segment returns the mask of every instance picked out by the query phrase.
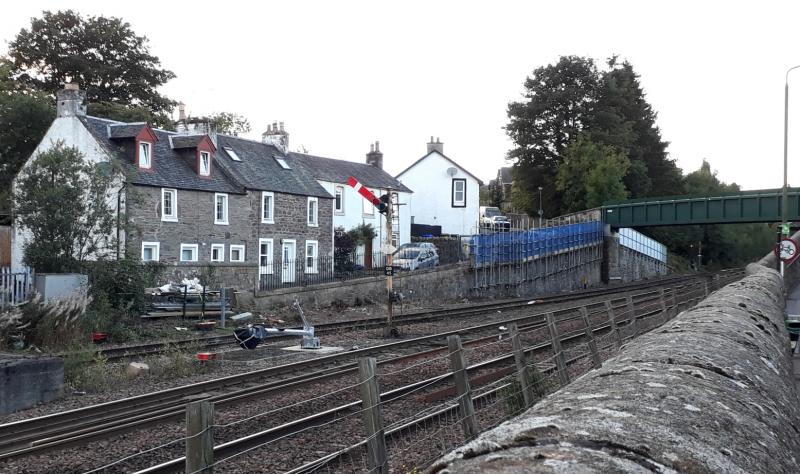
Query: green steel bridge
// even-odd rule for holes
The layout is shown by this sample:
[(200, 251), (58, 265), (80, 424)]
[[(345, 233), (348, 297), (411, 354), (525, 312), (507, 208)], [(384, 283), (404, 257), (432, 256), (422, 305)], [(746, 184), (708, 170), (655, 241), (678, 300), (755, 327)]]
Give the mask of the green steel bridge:
[[(768, 189), (704, 195), (693, 195), (645, 198), (604, 205), (601, 210), (604, 222), (614, 228), (625, 227), (663, 226), (732, 223), (776, 223), (782, 221), (782, 189)], [(790, 188), (788, 192), (788, 220), (792, 222), (800, 222), (800, 188)]]

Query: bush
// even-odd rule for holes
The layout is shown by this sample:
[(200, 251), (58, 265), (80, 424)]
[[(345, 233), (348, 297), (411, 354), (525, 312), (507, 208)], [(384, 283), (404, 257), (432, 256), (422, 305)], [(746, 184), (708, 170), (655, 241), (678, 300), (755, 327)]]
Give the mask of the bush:
[(33, 345), (55, 351), (62, 350), (83, 337), (86, 332), (86, 310), (91, 301), (90, 297), (78, 295), (45, 303), (37, 293), (30, 301), (7, 312), (0, 316), (0, 347), (12, 347), (16, 341), (21, 341), (26, 344)]

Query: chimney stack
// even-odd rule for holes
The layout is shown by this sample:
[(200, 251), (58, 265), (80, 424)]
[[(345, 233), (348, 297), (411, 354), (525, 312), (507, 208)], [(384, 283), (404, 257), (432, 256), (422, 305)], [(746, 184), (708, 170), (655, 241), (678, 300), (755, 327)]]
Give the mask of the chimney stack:
[(374, 142), (376, 143), (370, 145), (370, 152), (366, 156), (366, 163), (378, 167), (379, 169), (383, 169), (383, 155), (379, 148), (379, 141)]
[(268, 125), (267, 130), (262, 135), (262, 143), (269, 144), (274, 146), (284, 153), (288, 153), (289, 149), (289, 135), (284, 128), (284, 122), (273, 121), (272, 125)]
[(427, 152), (429, 155), (432, 151), (436, 151), (441, 154), (444, 155), (443, 150), (443, 144), (439, 139), (439, 137), (437, 137), (435, 142), (434, 143), (434, 138), (435, 137), (431, 136), (430, 141), (427, 145)]
[(78, 83), (65, 83), (64, 89), (57, 91), (57, 117), (86, 116), (86, 107), (85, 102), (86, 96), (86, 92), (79, 89)]

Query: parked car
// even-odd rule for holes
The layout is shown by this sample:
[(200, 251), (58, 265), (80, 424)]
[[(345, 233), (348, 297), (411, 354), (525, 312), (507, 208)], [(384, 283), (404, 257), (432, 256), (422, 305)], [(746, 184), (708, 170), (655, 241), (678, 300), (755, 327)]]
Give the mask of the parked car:
[(482, 228), (487, 228), (493, 230), (497, 230), (501, 231), (510, 229), (510, 223), (505, 215), (503, 216), (499, 208), (490, 206), (480, 206), (480, 224)]
[(438, 265), (439, 261), (439, 257), (435, 246), (431, 243), (422, 243), (422, 245), (415, 246), (404, 244), (394, 255), (393, 264), (405, 270), (415, 270), (421, 268), (432, 268)]

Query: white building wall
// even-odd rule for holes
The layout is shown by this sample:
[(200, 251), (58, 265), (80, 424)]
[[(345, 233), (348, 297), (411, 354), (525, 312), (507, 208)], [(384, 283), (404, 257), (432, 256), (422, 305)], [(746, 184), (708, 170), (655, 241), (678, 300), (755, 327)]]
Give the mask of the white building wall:
[[(79, 119), (74, 117), (59, 117), (54, 120), (44, 137), (20, 171), (26, 168), (36, 154), (48, 150), (61, 140), (68, 147), (74, 147), (81, 151), (88, 162), (96, 163), (110, 161), (103, 148), (94, 138), (80, 121)], [(12, 221), (11, 254), (11, 261), (12, 271), (21, 271), (24, 245), (30, 238), (30, 233), (17, 227)], [(116, 193), (117, 189), (110, 190), (108, 198), (112, 211), (116, 212)]]
[[(413, 222), (417, 224), (440, 225), (443, 234), (469, 235), (475, 232), (479, 216), (479, 184), (477, 180), (445, 158), (437, 152), (433, 152), (397, 178), (414, 192), (411, 202), (409, 216), (413, 216)], [(452, 207), (452, 179), (466, 179), (466, 207)], [(456, 174), (452, 176), (446, 171), (451, 168), (456, 168)]]
[[(386, 240), (385, 231), (385, 217), (374, 208), (372, 214), (365, 214), (363, 206), (365, 199), (351, 187), (344, 183), (335, 183), (327, 181), (318, 180), (319, 184), (335, 198), (335, 186), (342, 186), (344, 190), (344, 207), (343, 212), (333, 212), (333, 228), (342, 227), (349, 230), (363, 223), (372, 224), (376, 231), (377, 235), (373, 242), (373, 252), (379, 252), (382, 245)], [(410, 242), (410, 213), (409, 213), (411, 194), (406, 192), (397, 192), (400, 203), (399, 210), (399, 223), (400, 227), (399, 238), (399, 244)], [(386, 193), (387, 189), (371, 188), (369, 189), (378, 197)]]

